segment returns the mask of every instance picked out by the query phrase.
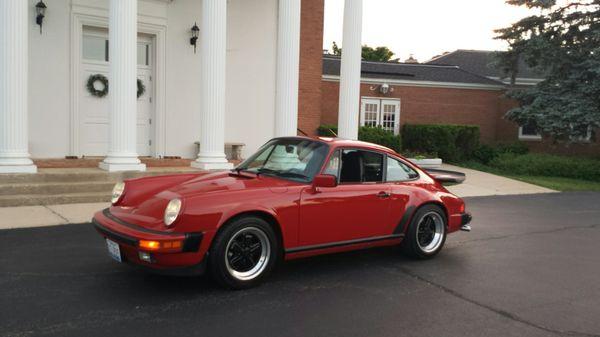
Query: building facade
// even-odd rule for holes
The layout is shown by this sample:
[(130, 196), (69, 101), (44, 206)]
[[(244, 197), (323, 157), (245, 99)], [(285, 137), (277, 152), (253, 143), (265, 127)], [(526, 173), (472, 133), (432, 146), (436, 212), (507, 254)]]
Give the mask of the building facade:
[[(106, 157), (100, 167), (110, 170), (143, 170), (139, 156), (197, 158), (193, 165), (202, 168), (225, 168), (230, 166), (225, 157), (224, 143), (244, 143), (244, 154), (251, 153), (273, 136), (295, 135), (297, 128), (316, 129), (320, 122), (320, 96), (322, 40), (324, 0), (0, 0), (0, 142), (0, 172), (35, 172), (30, 158)], [(46, 7), (38, 25), (40, 2)], [(315, 114), (297, 115), (299, 107)], [(196, 45), (192, 45), (194, 35), (193, 26), (198, 27)]]

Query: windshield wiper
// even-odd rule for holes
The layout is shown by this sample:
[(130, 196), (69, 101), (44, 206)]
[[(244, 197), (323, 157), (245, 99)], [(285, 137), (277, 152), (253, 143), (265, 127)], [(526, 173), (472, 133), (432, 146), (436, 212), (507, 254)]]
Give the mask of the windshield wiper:
[(288, 178), (297, 178), (301, 179), (308, 180), (308, 176), (299, 173), (291, 172), (283, 172), (271, 169), (265, 168), (260, 168), (258, 171), (259, 174), (267, 174), (274, 175), (279, 177)]
[(307, 180), (309, 179), (309, 177), (305, 175), (299, 173), (291, 172), (281, 172), (280, 171), (279, 176), (283, 177), (296, 178)]

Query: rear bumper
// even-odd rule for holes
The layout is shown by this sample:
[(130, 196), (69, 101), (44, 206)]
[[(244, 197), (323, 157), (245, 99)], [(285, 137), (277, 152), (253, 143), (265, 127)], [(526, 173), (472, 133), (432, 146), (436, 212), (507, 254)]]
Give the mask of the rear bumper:
[[(117, 218), (107, 209), (95, 214), (92, 223), (99, 234), (103, 237), (119, 244), (122, 261), (138, 266), (144, 269), (163, 274), (182, 275), (198, 274), (204, 271), (204, 257), (206, 248), (203, 244), (204, 233), (200, 232), (194, 233), (171, 233), (156, 231), (125, 222)], [(182, 242), (181, 249), (174, 250), (150, 251), (139, 247), (140, 240), (167, 241), (177, 240)], [(139, 252), (151, 253), (151, 262), (140, 260)]]
[(470, 227), (469, 224), (472, 220), (472, 216), (470, 213), (464, 212), (466, 213), (460, 213), (451, 215), (449, 221), (449, 231), (450, 233), (455, 232), (460, 230), (465, 231), (470, 231)]

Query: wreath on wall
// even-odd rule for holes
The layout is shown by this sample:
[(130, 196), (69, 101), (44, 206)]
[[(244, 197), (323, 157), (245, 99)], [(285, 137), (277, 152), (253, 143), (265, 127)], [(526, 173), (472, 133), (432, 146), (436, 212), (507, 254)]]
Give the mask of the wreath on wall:
[[(89, 77), (87, 82), (86, 87), (89, 93), (93, 96), (101, 98), (105, 97), (108, 93), (109, 87), (108, 78), (101, 74), (94, 74)], [(137, 79), (137, 98), (140, 98), (146, 91), (146, 87), (140, 79)], [(100, 83), (102, 86), (101, 90), (96, 87), (97, 83)]]
[[(87, 82), (86, 87), (89, 93), (93, 96), (101, 98), (107, 96), (109, 88), (108, 83), (108, 78), (101, 74), (94, 74), (89, 77)], [(96, 83), (102, 84), (102, 88), (97, 90)]]
[(146, 92), (146, 88), (142, 81), (139, 79), (137, 79), (137, 98), (139, 98)]

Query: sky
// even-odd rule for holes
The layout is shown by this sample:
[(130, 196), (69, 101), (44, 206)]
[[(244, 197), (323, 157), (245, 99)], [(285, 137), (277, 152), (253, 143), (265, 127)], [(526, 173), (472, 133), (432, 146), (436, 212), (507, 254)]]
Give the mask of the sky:
[[(538, 13), (533, 10), (505, 4), (503, 0), (363, 0), (363, 22), (362, 43), (371, 46), (388, 46), (403, 61), (412, 54), (420, 61), (425, 61), (444, 52), (459, 49), (504, 50), (508, 47), (504, 41), (494, 39), (494, 29), (506, 27), (524, 17)], [(325, 0), (324, 49), (331, 49), (333, 40), (343, 48), (342, 37), (344, 0)]]

